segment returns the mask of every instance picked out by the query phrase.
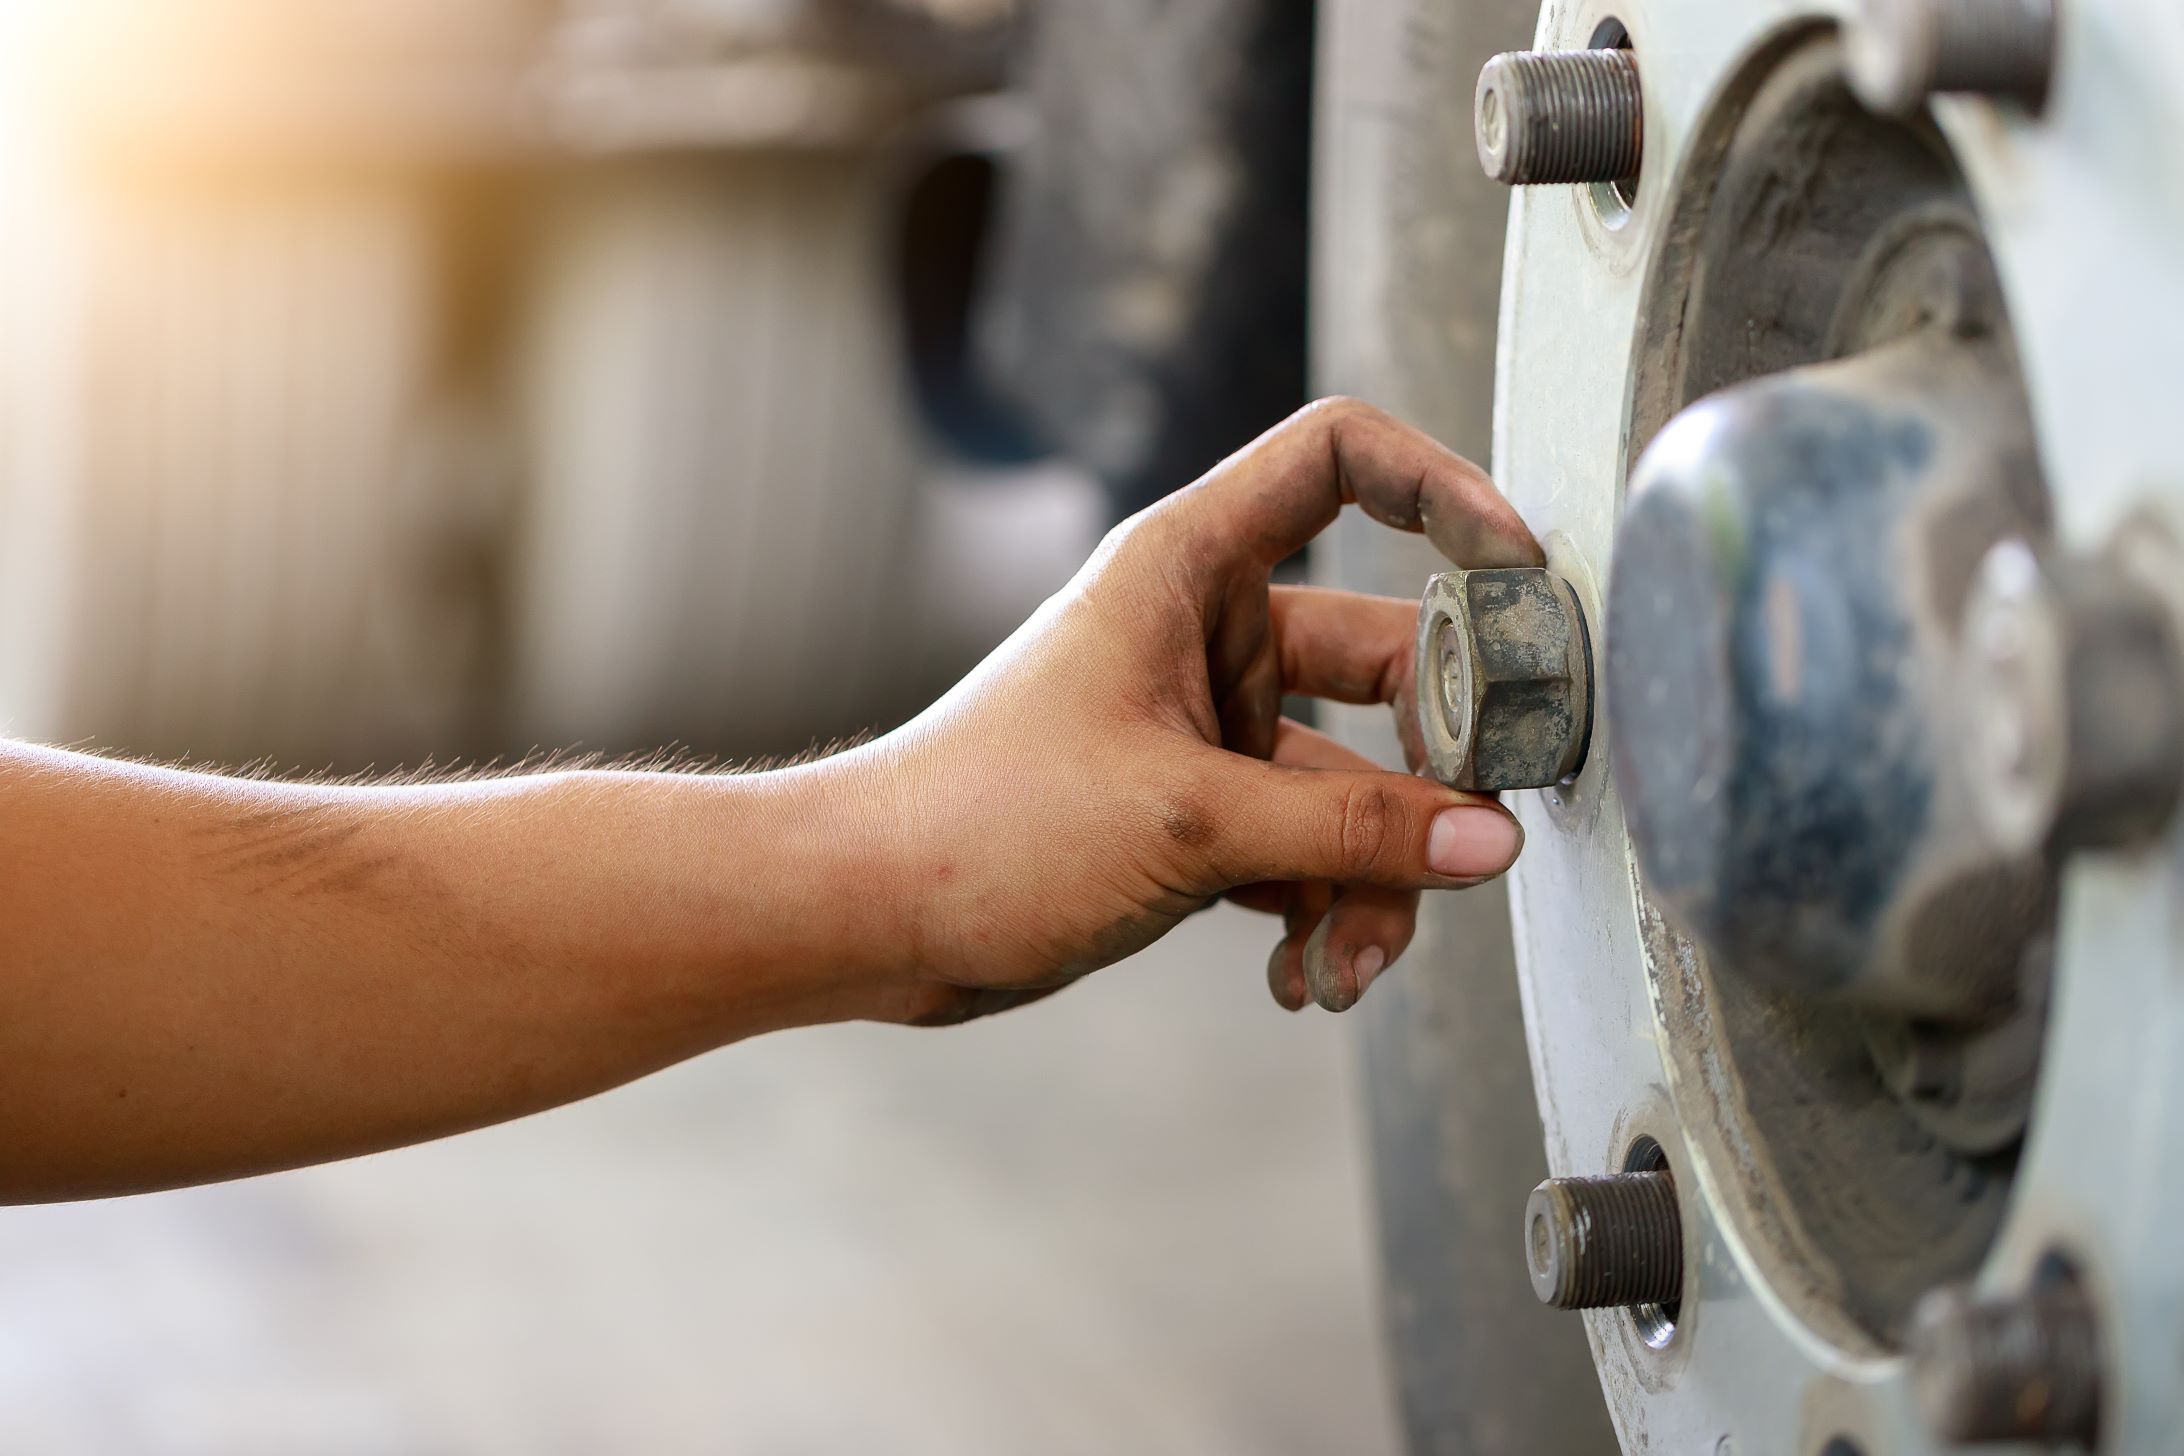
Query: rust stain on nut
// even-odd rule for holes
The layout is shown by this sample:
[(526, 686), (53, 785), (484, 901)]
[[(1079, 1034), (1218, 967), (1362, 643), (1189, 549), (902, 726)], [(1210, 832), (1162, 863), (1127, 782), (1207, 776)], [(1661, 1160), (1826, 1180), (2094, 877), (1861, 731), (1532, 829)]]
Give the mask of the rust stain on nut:
[(1423, 602), (1418, 642), (1419, 724), (1433, 776), (1450, 787), (1480, 791), (1550, 786), (1572, 776), (1582, 766), (1592, 727), (1592, 668), (1590, 644), (1583, 613), (1569, 584), (1543, 568), (1499, 568), (1437, 575), (1430, 582)]

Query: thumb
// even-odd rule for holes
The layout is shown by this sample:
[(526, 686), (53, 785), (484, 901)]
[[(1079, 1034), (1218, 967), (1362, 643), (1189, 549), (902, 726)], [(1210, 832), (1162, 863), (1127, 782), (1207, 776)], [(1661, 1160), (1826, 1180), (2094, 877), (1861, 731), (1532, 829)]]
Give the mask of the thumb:
[(1230, 760), (1219, 787), (1227, 805), (1217, 862), (1238, 883), (1318, 880), (1402, 890), (1455, 887), (1500, 875), (1511, 866), (1522, 846), (1523, 834), (1514, 817), (1492, 799), (1445, 789), (1425, 779), (1384, 771), (1303, 769), (1224, 754)]

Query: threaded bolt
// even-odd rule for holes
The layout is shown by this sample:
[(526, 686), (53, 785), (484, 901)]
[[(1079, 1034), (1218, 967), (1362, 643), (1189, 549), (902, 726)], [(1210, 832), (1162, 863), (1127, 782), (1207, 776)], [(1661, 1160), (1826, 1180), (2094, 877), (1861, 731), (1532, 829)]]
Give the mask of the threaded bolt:
[(1589, 1177), (1548, 1179), (1533, 1190), (1526, 1208), (1526, 1266), (1540, 1302), (1565, 1310), (1675, 1303), (1680, 1297), (1683, 1275), (1683, 1238), (1673, 1178), (1665, 1169)]
[(1493, 57), (1481, 71), (1475, 95), (1476, 146), (1487, 176), (1510, 185), (1619, 181), (1637, 176), (1642, 161), (1643, 107), (1637, 65), (1629, 49), (1604, 48), (1556, 52), (1509, 52)]
[(1938, 1440), (1961, 1443), (2097, 1441), (2101, 1392), (2098, 1319), (2082, 1286), (2073, 1278), (2045, 1282), (2017, 1298), (1978, 1301), (1959, 1290), (1936, 1291), (1920, 1301), (1908, 1344), (1911, 1389)]
[(2055, 0), (1860, 0), (1846, 30), (1846, 65), (1853, 89), (1868, 108), (1882, 115), (1909, 116), (1935, 94), (1968, 93), (2013, 99), (2036, 111), (2044, 104), (2051, 80), (2056, 42)]

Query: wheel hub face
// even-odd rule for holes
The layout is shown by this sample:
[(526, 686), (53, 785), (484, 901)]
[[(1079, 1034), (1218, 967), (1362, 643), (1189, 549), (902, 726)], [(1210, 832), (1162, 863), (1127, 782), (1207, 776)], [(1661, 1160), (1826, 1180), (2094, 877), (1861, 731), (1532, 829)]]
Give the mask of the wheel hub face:
[[(2103, 1042), (2130, 1049), (2138, 1073), (2171, 1081), (2184, 1032), (2159, 864), (2071, 864), (2058, 920), (2051, 865), (2026, 870), (2024, 912), (1986, 976), (1999, 1000), (1977, 1011), (1904, 984), (1845, 997), (1763, 974), (1715, 933), (1703, 950), (1651, 902), (1631, 845), (1625, 750), (1644, 738), (1687, 756), (1695, 784), (1735, 712), (1720, 672), (1750, 620), (1678, 607), (1710, 563), (1645, 552), (1662, 610), (1694, 625), (1676, 649), (1702, 665), (1656, 708), (1684, 737), (1662, 734), (1616, 671), (1618, 617), (1594, 584), (1646, 594), (1613, 557), (1631, 467), (1680, 410), (1728, 386), (1808, 370), (1817, 387), (1914, 338), (1978, 339), (1997, 388), (1942, 428), (2017, 427), (2022, 449), (1975, 439), (1994, 459), (1966, 476), (2010, 477), (1975, 503), (1875, 528), (1909, 620), (1950, 631), (1986, 546), (2016, 532), (2097, 541), (2164, 483), (2160, 409), (2140, 371), (2164, 344), (2142, 309), (2184, 303), (2184, 280), (2147, 217), (2184, 204), (2184, 176), (2089, 190), (2063, 149), (2115, 143), (2064, 80), (2041, 121), (1978, 101), (1937, 102), (1933, 121), (1873, 118), (1849, 95), (1829, 15), (1813, 5), (1550, 4), (1538, 45), (1577, 47), (1610, 22), (1629, 27), (1646, 89), (1647, 187), (1627, 213), (1608, 218), (1591, 189), (1530, 189), (1513, 202), (1496, 425), (1496, 473), (1606, 636), (1607, 679), (1588, 763), (1576, 782), (1519, 801), (1529, 849), (1511, 883), (1528, 1038), (1554, 1174), (1602, 1175), (1657, 1143), (1682, 1192), (1689, 1273), (1676, 1316), (1617, 1310), (1584, 1315), (1613, 1416), (1629, 1449), (1885, 1452), (1939, 1450), (1913, 1409), (1898, 1348), (1913, 1305), (1930, 1286), (1970, 1280), (1987, 1291), (2021, 1290), (2044, 1261), (2063, 1255), (2095, 1294), (2113, 1361), (2103, 1431), (2170, 1432), (2184, 1415), (2165, 1375), (2130, 1378), (2138, 1364), (2184, 1358), (2173, 1316), (2184, 1274), (2143, 1228), (2121, 1226), (2103, 1190), (2123, 1186), (2184, 1217), (2184, 1184), (2147, 1151), (2178, 1146), (2170, 1115), (2140, 1095), (2129, 1127), (2092, 1113), (2094, 1090), (2130, 1085)], [(1936, 738), (1925, 753), (1952, 853), (1977, 843), (1952, 766), (1951, 682), (1911, 682)], [(2104, 224), (2126, 235), (2117, 264), (2141, 270), (2065, 300), (2062, 231), (2088, 236)], [(1810, 583), (1787, 571), (1784, 612), (1838, 590), (1847, 557), (1819, 557)], [(1963, 954), (1987, 919), (1962, 907), (1926, 918), (1946, 958)], [(2118, 1299), (2118, 1262), (2152, 1259), (2151, 1291)], [(2072, 23), (2119, 23), (2125, 8), (2084, 0)], [(1882, 408), (1933, 373), (1916, 369), (1874, 394)], [(2041, 498), (2041, 474), (2058, 490), (2053, 523)]]

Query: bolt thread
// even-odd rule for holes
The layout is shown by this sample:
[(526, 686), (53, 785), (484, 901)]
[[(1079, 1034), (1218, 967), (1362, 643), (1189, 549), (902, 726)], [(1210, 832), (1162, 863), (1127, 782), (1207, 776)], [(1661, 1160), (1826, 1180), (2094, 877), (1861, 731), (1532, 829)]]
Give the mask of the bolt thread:
[(1929, 1296), (1918, 1312), (1910, 1342), (1912, 1388), (1939, 1437), (1955, 1442), (2096, 1440), (2100, 1400), (2100, 1367), (2097, 1320), (2088, 1300), (2076, 1282), (2062, 1281), (2036, 1288), (2020, 1298), (1977, 1303), (1952, 1290)]
[(1683, 1236), (1672, 1176), (1667, 1171), (1644, 1171), (1595, 1177), (1550, 1179), (1535, 1189), (1527, 1210), (1527, 1251), (1534, 1287), (1543, 1302), (1565, 1310), (1673, 1303), (1680, 1297), (1683, 1275)]
[(1934, 0), (1936, 36), (1930, 91), (2009, 95), (2037, 105), (2045, 96), (2050, 77), (2055, 40), (2054, 0)]
[(1643, 103), (1636, 62), (1630, 50), (1617, 48), (1556, 52), (1512, 52), (1493, 57), (1481, 73), (1475, 108), (1481, 160), (1489, 176), (1512, 185), (1615, 181), (1637, 176), (1642, 161)]

